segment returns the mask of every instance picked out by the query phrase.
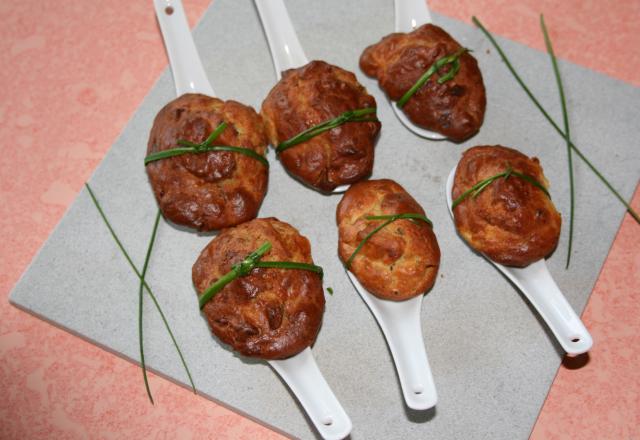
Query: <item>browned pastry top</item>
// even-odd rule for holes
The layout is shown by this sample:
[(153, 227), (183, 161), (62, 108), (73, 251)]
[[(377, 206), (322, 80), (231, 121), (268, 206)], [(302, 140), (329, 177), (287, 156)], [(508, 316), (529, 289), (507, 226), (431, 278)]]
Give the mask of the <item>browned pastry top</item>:
[[(433, 286), (439, 265), (440, 257), (439, 247), (431, 226), (420, 220), (399, 219), (391, 223), (374, 234), (360, 250), (352, 262), (350, 269), (367, 290), (380, 298), (392, 300), (404, 300), (424, 293)], [(337, 208), (337, 221), (339, 229), (339, 256), (345, 264), (365, 236), (385, 221), (383, 220), (367, 220), (366, 216), (410, 213), (425, 214), (423, 209), (404, 188), (394, 181), (385, 179), (360, 182), (351, 186), (344, 195)]]
[[(457, 142), (467, 139), (478, 131), (483, 122), (486, 104), (485, 90), (481, 74), (476, 59), (468, 53), (464, 53), (460, 58), (460, 69), (454, 78), (442, 84), (437, 84), (437, 79), (449, 71), (451, 65), (444, 67), (430, 78), (408, 101), (403, 107), (404, 112), (413, 123), (426, 129), (438, 132)], [(381, 87), (393, 101), (398, 101), (438, 59), (453, 54), (463, 47), (440, 27), (430, 24), (426, 24), (409, 33), (394, 33), (385, 37), (378, 43), (367, 47), (360, 58), (360, 67), (366, 74), (377, 78)]]
[[(240, 354), (263, 359), (281, 359), (293, 356), (313, 344), (320, 328), (325, 303), (321, 277), (316, 273), (304, 270), (265, 268), (254, 268), (248, 276), (238, 278), (227, 285), (204, 306), (203, 311), (214, 334)], [(192, 269), (193, 283), (199, 295), (224, 274), (267, 241), (272, 244), (272, 248), (262, 257), (261, 261), (285, 261), (313, 263), (309, 241), (290, 225), (273, 218), (260, 218), (224, 230), (204, 248)]]
[[(209, 152), (196, 154), (186, 154), (149, 163), (146, 168), (155, 196), (164, 216), (175, 223), (201, 230), (214, 230), (235, 225), (256, 217), (258, 211), (266, 192), (268, 179), (268, 169), (257, 160), (235, 152)], [(229, 125), (212, 144), (243, 147), (251, 149), (262, 155), (266, 153), (267, 140), (261, 118), (252, 108), (233, 101), (226, 101), (198, 94), (185, 94), (167, 104), (156, 116), (149, 138), (147, 154), (175, 148), (178, 140), (186, 140), (197, 143), (203, 142), (214, 129), (224, 121)]]
[[(468, 242), (470, 246), (498, 263), (511, 266), (523, 267), (548, 255), (554, 250), (558, 243), (561, 226), (561, 217), (551, 200), (542, 190), (531, 183), (512, 175), (509, 179), (499, 178), (489, 185), (475, 198), (468, 197), (453, 210), (456, 226), (461, 236)], [(505, 171), (509, 167), (518, 172), (530, 176), (547, 188), (549, 186), (537, 158), (530, 158), (516, 150), (501, 146), (477, 146), (465, 151), (457, 167), (452, 192), (452, 201), (478, 182)]]
[[(358, 82), (354, 74), (322, 61), (312, 61), (303, 67), (287, 70), (263, 102), (261, 111), (269, 140), (274, 147), (311, 127), (339, 116), (346, 111), (376, 107), (375, 99)], [(295, 177), (318, 190), (329, 192), (341, 185), (356, 182), (370, 175), (373, 167), (375, 141), (381, 126), (380, 122), (348, 122), (282, 152), (279, 157), (286, 169)]]

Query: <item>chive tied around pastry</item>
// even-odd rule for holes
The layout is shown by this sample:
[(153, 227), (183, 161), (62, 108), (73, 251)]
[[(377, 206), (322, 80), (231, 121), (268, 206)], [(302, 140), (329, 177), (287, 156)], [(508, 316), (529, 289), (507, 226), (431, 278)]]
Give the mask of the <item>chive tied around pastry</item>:
[[(213, 333), (223, 342), (242, 355), (270, 360), (287, 358), (295, 355), (314, 343), (321, 325), (325, 302), (321, 272), (297, 268), (261, 267), (257, 264), (246, 273), (228, 282), (207, 301), (202, 304), (202, 311)], [(303, 263), (308, 266), (313, 265), (309, 241), (290, 225), (273, 218), (259, 218), (234, 227), (225, 229), (204, 248), (194, 265), (192, 271), (193, 283), (200, 298), (213, 285), (246, 260), (248, 256), (260, 249), (259, 263), (280, 262)], [(268, 249), (263, 248), (265, 243), (269, 243)]]
[[(465, 151), (456, 169), (452, 193), (452, 200), (460, 200), (452, 210), (456, 227), (459, 233), (472, 248), (498, 263), (509, 266), (524, 267), (531, 263), (547, 256), (556, 248), (560, 236), (561, 218), (552, 201), (548, 189), (549, 185), (537, 158), (530, 158), (515, 149), (497, 145), (495, 146), (477, 146)], [(483, 181), (487, 182), (481, 191), (472, 196), (461, 197)], [(504, 170), (511, 170), (511, 174), (507, 177)], [(517, 176), (512, 173), (516, 173), (524, 177)]]
[(339, 232), (338, 252), (342, 261), (368, 291), (380, 298), (389, 300), (400, 301), (425, 293), (434, 285), (440, 261), (440, 250), (432, 226), (423, 209), (417, 202), (400, 184), (388, 179), (365, 181), (352, 185), (344, 195), (337, 208), (337, 221)]
[[(147, 158), (173, 151), (178, 147), (201, 146), (216, 133), (215, 146), (228, 148), (218, 148), (213, 151), (200, 150), (148, 162), (146, 169), (154, 194), (164, 217), (177, 224), (203, 231), (217, 230), (247, 221), (256, 217), (267, 189), (268, 171), (264, 157), (267, 150), (267, 140), (262, 119), (252, 108), (234, 101), (225, 101), (199, 94), (185, 94), (167, 104), (156, 117), (150, 134), (147, 151)], [(234, 148), (243, 148), (240, 153)], [(220, 126), (225, 128), (217, 133)]]
[(394, 33), (384, 37), (381, 41), (366, 48), (360, 57), (360, 67), (366, 75), (377, 78), (380, 86), (392, 101), (398, 101), (399, 106), (413, 123), (425, 129), (439, 133), (456, 142), (461, 142), (477, 133), (483, 122), (486, 105), (485, 87), (477, 62), (468, 49), (464, 48), (445, 31), (441, 28), (432, 24), (426, 24), (409, 33)]
[[(305, 184), (321, 192), (330, 192), (342, 185), (351, 184), (366, 178), (371, 174), (374, 160), (374, 147), (381, 125), (376, 116), (376, 101), (357, 80), (353, 73), (322, 61), (312, 61), (305, 66), (284, 71), (281, 79), (269, 93), (262, 105), (261, 113), (265, 122), (265, 128), (271, 144), (279, 149), (279, 160), (291, 175)], [(289, 143), (303, 134), (346, 115), (352, 115), (347, 119), (313, 136), (305, 136), (303, 142), (284, 148)]]

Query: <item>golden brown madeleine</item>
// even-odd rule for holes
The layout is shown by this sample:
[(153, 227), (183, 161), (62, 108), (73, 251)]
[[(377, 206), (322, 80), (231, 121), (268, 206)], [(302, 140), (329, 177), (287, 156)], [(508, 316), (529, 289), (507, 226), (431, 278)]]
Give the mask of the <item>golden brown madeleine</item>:
[[(373, 294), (381, 298), (391, 300), (404, 300), (424, 293), (430, 289), (434, 284), (440, 261), (440, 250), (431, 226), (420, 220), (399, 219), (391, 223), (374, 234), (360, 250), (352, 261), (350, 269), (365, 288)], [(424, 210), (402, 186), (391, 179), (365, 181), (352, 185), (344, 195), (337, 208), (337, 221), (339, 229), (339, 256), (345, 265), (364, 237), (381, 224), (384, 220), (367, 220), (366, 216), (411, 213), (425, 215)]]
[[(558, 243), (561, 226), (561, 217), (550, 198), (542, 190), (526, 180), (511, 175), (508, 179), (500, 178), (492, 182), (476, 197), (468, 197), (453, 209), (455, 224), (460, 235), (476, 250), (486, 255), (494, 261), (504, 265), (522, 267), (547, 256), (554, 250)], [(452, 192), (452, 201), (456, 199), (478, 182), (505, 171), (509, 166), (515, 171), (531, 177), (548, 189), (549, 185), (537, 158), (530, 158), (516, 150), (501, 146), (477, 146), (465, 151), (457, 167)]]
[[(325, 304), (321, 275), (305, 270), (265, 268), (254, 268), (248, 276), (240, 277), (228, 284), (204, 306), (203, 311), (214, 334), (241, 354), (262, 359), (283, 359), (294, 355), (313, 344), (320, 328)], [(271, 243), (273, 248), (262, 257), (261, 261), (284, 261), (313, 263), (309, 241), (290, 225), (273, 218), (260, 218), (224, 230), (206, 246), (193, 266), (192, 275), (194, 285), (199, 295), (223, 275), (231, 270), (233, 264), (237, 264), (267, 241)]]
[[(268, 179), (268, 168), (257, 160), (239, 153), (214, 151), (196, 154), (186, 154), (149, 163), (146, 167), (150, 182), (163, 215), (172, 222), (201, 230), (214, 230), (235, 225), (255, 218), (266, 192)], [(249, 148), (261, 155), (266, 155), (267, 140), (261, 118), (252, 108), (233, 101), (226, 101), (198, 94), (185, 94), (167, 104), (156, 116), (148, 142), (147, 155), (153, 153), (177, 147), (178, 140), (185, 140), (197, 143), (203, 142), (214, 129), (224, 121), (229, 124), (213, 144)]]
[[(345, 70), (322, 61), (312, 61), (303, 67), (287, 70), (263, 102), (261, 111), (269, 140), (274, 147), (311, 127), (339, 116), (346, 111), (376, 107), (376, 101), (357, 80), (354, 74)], [(348, 122), (283, 151), (279, 157), (285, 168), (295, 177), (318, 190), (329, 192), (341, 185), (356, 182), (371, 175), (374, 158), (374, 144), (381, 126), (380, 122)]]
[[(481, 73), (475, 58), (467, 52), (460, 57), (460, 69), (454, 78), (441, 84), (437, 83), (438, 78), (445, 75), (452, 66), (448, 65), (435, 74), (414, 94), (402, 108), (406, 115), (413, 123), (426, 129), (440, 133), (455, 141), (460, 142), (470, 137), (478, 131), (483, 122), (486, 105), (485, 90)], [(377, 78), (381, 87), (393, 101), (398, 101), (438, 59), (459, 51), (463, 47), (440, 27), (430, 24), (426, 24), (409, 33), (394, 33), (385, 37), (378, 43), (366, 48), (360, 59), (360, 67), (368, 75)]]

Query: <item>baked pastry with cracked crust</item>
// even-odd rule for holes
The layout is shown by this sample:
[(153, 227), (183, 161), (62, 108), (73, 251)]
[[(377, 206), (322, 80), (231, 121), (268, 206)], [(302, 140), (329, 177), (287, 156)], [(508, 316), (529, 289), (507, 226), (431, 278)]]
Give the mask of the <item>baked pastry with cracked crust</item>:
[[(215, 230), (235, 225), (255, 218), (267, 190), (268, 168), (255, 159), (235, 152), (212, 151), (198, 154), (185, 154), (151, 162), (145, 167), (157, 201), (164, 217), (175, 223), (204, 231)], [(228, 126), (213, 143), (216, 145), (224, 145), (248, 148), (261, 155), (266, 155), (267, 140), (261, 118), (252, 108), (234, 101), (226, 101), (199, 94), (185, 94), (167, 104), (156, 116), (148, 142), (147, 155), (176, 147), (179, 139), (201, 144), (223, 120)]]
[[(237, 278), (222, 289), (204, 306), (203, 311), (213, 333), (222, 341), (243, 355), (264, 359), (283, 359), (295, 355), (314, 343), (321, 325), (325, 302), (321, 276), (317, 273), (305, 270), (270, 268), (254, 268), (249, 275)], [(273, 218), (260, 218), (224, 230), (204, 248), (194, 265), (192, 271), (193, 283), (199, 295), (237, 264), (267, 241), (273, 246), (260, 261), (287, 261), (313, 264), (309, 241), (290, 225)]]
[[(430, 225), (420, 220), (400, 219), (389, 224), (373, 235), (360, 250), (352, 261), (349, 269), (369, 292), (383, 299), (400, 301), (425, 293), (434, 285), (440, 261), (440, 250), (434, 233)], [(367, 220), (366, 216), (388, 215), (408, 213), (425, 214), (424, 210), (404, 188), (393, 180), (384, 179), (364, 181), (352, 185), (344, 195), (337, 208), (337, 220), (339, 231), (338, 253), (345, 265), (357, 247), (366, 236), (383, 222), (383, 220)]]
[[(376, 101), (357, 80), (353, 73), (322, 61), (312, 61), (305, 66), (284, 71), (281, 79), (273, 88), (263, 102), (261, 111), (269, 140), (274, 147), (308, 129), (351, 110), (376, 107)], [(323, 192), (330, 192), (340, 185), (350, 184), (368, 177), (372, 172), (374, 157), (374, 145), (381, 126), (380, 122), (347, 122), (279, 153), (280, 160), (289, 173), (306, 184)]]
[[(429, 79), (405, 104), (402, 109), (411, 121), (422, 128), (440, 133), (456, 142), (461, 142), (475, 134), (483, 123), (486, 104), (485, 90), (481, 73), (476, 60), (470, 53), (466, 52), (459, 57), (460, 68), (454, 78), (441, 84), (436, 81), (451, 70), (451, 64), (444, 66)], [(378, 78), (380, 86), (393, 101), (398, 101), (436, 61), (460, 50), (463, 47), (441, 28), (432, 24), (426, 24), (409, 33), (394, 33), (385, 37), (379, 42), (366, 48), (360, 58), (360, 67), (366, 75)]]
[[(559, 239), (561, 226), (561, 217), (550, 198), (545, 192), (530, 182), (515, 176), (506, 178), (498, 178), (488, 185), (475, 197), (467, 197), (453, 209), (455, 224), (459, 233), (473, 249), (484, 254), (495, 262), (508, 266), (523, 267), (549, 255), (556, 247)], [(530, 158), (515, 149), (498, 145), (494, 146), (476, 146), (465, 151), (456, 169), (452, 193), (453, 201), (479, 182), (503, 172), (508, 168), (532, 178), (547, 189), (549, 185), (537, 158)]]

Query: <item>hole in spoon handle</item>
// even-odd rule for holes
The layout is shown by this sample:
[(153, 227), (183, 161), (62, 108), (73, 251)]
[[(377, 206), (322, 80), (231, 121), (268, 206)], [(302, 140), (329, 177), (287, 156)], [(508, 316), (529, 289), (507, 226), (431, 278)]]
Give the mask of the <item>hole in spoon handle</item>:
[(369, 293), (351, 272), (347, 271), (348, 276), (357, 291), (372, 312), (384, 334), (395, 364), (405, 401), (409, 408), (423, 410), (433, 407), (437, 402), (437, 394), (426, 352), (421, 329), (421, 309), (423, 294), (408, 300), (395, 302), (380, 299)]
[(387, 319), (385, 336), (392, 353), (400, 381), (405, 401), (410, 408), (418, 410), (429, 409), (437, 404), (437, 393), (426, 352), (420, 324), (420, 308), (416, 308), (405, 314), (404, 319), (399, 316), (395, 319)]
[(518, 286), (544, 320), (564, 350), (570, 355), (576, 355), (584, 353), (590, 349), (593, 343), (591, 336), (579, 317), (568, 302), (551, 276), (544, 260), (540, 260), (522, 269), (508, 268), (504, 271)]

